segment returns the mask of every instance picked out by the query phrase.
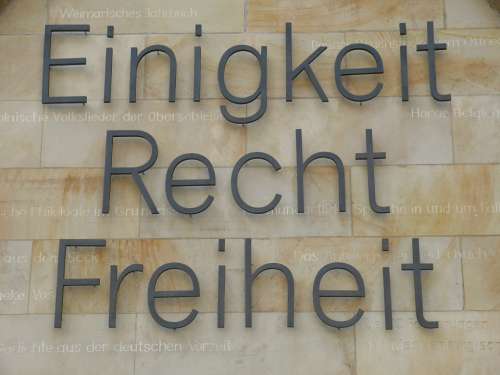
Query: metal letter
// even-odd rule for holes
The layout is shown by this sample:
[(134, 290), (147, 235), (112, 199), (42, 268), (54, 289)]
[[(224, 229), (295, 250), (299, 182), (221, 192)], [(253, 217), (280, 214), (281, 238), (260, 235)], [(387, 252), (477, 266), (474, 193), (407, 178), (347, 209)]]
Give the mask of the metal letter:
[(427, 321), (424, 316), (423, 305), (423, 297), (421, 272), (425, 270), (433, 270), (433, 263), (420, 263), (419, 238), (412, 238), (413, 264), (402, 264), (401, 269), (405, 271), (413, 271), (414, 281), (415, 300), (416, 312), (417, 319), (420, 325), (425, 328), (430, 329), (434, 329), (439, 327), (439, 323), (435, 321)]
[(390, 271), (389, 267), (383, 267), (383, 277), (384, 299), (384, 304), (385, 326), (385, 330), (392, 330), (393, 326), (392, 311), (392, 305), (391, 286)]
[[(322, 309), (320, 299), (323, 297), (365, 297), (365, 289), (363, 280), (358, 270), (349, 264), (343, 263), (330, 263), (321, 268), (314, 280), (313, 289), (313, 302), (315, 311), (322, 322), (329, 326), (337, 328), (345, 328), (353, 325), (357, 323), (365, 312), (359, 308), (357, 312), (351, 319), (344, 321), (339, 321), (329, 318)], [(345, 270), (353, 276), (357, 285), (357, 290), (321, 290), (320, 287), (322, 277), (329, 271), (337, 270), (338, 269)]]
[[(193, 102), (199, 102), (201, 94), (200, 95), (201, 87), (201, 47), (197, 45), (194, 49), (194, 71), (193, 94)], [(195, 24), (195, 36), (200, 37), (202, 36), (202, 24)]]
[(241, 168), (249, 161), (258, 159), (268, 161), (275, 171), (281, 170), (281, 166), (277, 160), (268, 154), (260, 152), (254, 152), (245, 155), (238, 160), (233, 170), (231, 180), (231, 189), (234, 198), (239, 207), (248, 212), (254, 214), (263, 214), (275, 208), (280, 201), (282, 196), (280, 194), (276, 194), (271, 202), (265, 206), (259, 207), (252, 206), (246, 203), (241, 197), (238, 187), (238, 178)]
[[(267, 47), (262, 45), (260, 54), (255, 48), (247, 45), (237, 45), (228, 49), (221, 58), (218, 67), (218, 79), (220, 91), (226, 99), (235, 104), (247, 104), (252, 102), (260, 96), (260, 106), (256, 113), (247, 117), (238, 117), (231, 115), (225, 105), (220, 106), (221, 112), (227, 121), (237, 124), (245, 125), (259, 120), (264, 114), (267, 108)], [(228, 89), (225, 82), (225, 68), (230, 56), (239, 52), (248, 52), (255, 56), (259, 63), (261, 74), (259, 85), (254, 93), (246, 97), (238, 97), (233, 95)]]
[[(344, 97), (352, 101), (358, 102), (362, 102), (370, 100), (376, 97), (381, 91), (383, 87), (382, 83), (378, 82), (375, 88), (370, 93), (363, 95), (357, 95), (353, 94), (347, 90), (342, 81), (342, 76), (374, 74), (380, 74), (384, 73), (384, 68), (382, 58), (376, 49), (366, 44), (359, 43), (355, 44), (350, 44), (342, 49), (337, 56), (335, 63), (335, 82), (338, 90)], [(376, 67), (364, 68), (342, 68), (341, 66), (343, 58), (351, 51), (356, 51), (358, 50), (365, 51), (373, 57), (376, 63)]]
[(291, 328), (294, 327), (294, 278), (289, 268), (279, 263), (267, 263), (257, 268), (253, 274), (251, 270), (252, 262), (252, 254), (251, 239), (245, 239), (245, 265), (244, 263), (245, 271), (245, 326), (248, 328), (252, 327), (252, 285), (255, 279), (263, 272), (267, 270), (277, 270), (283, 273), (286, 278), (287, 282), (288, 297), (287, 300), (288, 304), (287, 313), (287, 327)]
[(110, 103), (111, 101), (112, 76), (113, 51), (113, 48), (106, 48), (105, 74), (104, 93), (104, 103)]
[[(173, 329), (183, 328), (193, 322), (199, 312), (193, 309), (187, 317), (183, 320), (174, 322), (163, 319), (156, 310), (155, 299), (160, 298), (172, 298), (195, 297), (200, 297), (200, 288), (198, 280), (193, 270), (187, 265), (180, 263), (169, 263), (161, 266), (154, 272), (150, 280), (148, 288), (148, 302), (149, 310), (154, 320), (160, 325), (166, 328)], [(170, 270), (177, 270), (185, 272), (190, 278), (193, 285), (192, 290), (162, 291), (156, 291), (156, 285), (159, 278), (163, 273)]]
[[(150, 210), (153, 214), (159, 214), (158, 210), (155, 205), (139, 174), (144, 172), (152, 167), (156, 161), (158, 156), (158, 147), (154, 138), (149, 134), (143, 131), (133, 130), (116, 130), (112, 131), (107, 131), (106, 146), (106, 154), (104, 175), (103, 198), (103, 202), (102, 213), (106, 214), (109, 213), (110, 204), (111, 182), (112, 175), (126, 175), (130, 174), (138, 187), (141, 194), (144, 198)], [(113, 139), (116, 137), (135, 137), (145, 139), (151, 146), (151, 157), (146, 163), (138, 167), (112, 167)]]
[(225, 285), (226, 267), (221, 264), (218, 268), (218, 295), (217, 318), (217, 328), (224, 328), (225, 320)]
[[(177, 212), (191, 215), (200, 213), (209, 208), (215, 198), (210, 194), (201, 205), (194, 207), (186, 207), (179, 204), (175, 199), (173, 195), (173, 187), (205, 186), (215, 186), (216, 182), (215, 171), (212, 165), (208, 159), (202, 155), (193, 153), (188, 154), (184, 154), (176, 158), (170, 165), (167, 171), (165, 186), (166, 196), (168, 201)], [(174, 179), (173, 176), (176, 168), (183, 162), (190, 160), (195, 160), (200, 162), (206, 166), (209, 175), (208, 179), (194, 179), (190, 180), (182, 179)]]
[[(408, 70), (408, 66), (407, 45), (400, 45), (400, 55), (401, 77), (401, 83), (402, 101), (409, 101), (409, 93)], [(406, 27), (406, 23), (400, 23), (399, 27), (401, 36), (405, 36), (407, 34)]]
[(76, 286), (100, 286), (100, 279), (97, 278), (93, 279), (65, 279), (65, 264), (67, 247), (106, 247), (106, 240), (96, 240), (76, 239), (72, 240), (66, 239), (59, 240), (59, 247), (58, 262), (57, 275), (56, 298), (55, 305), (54, 328), (62, 328), (63, 299), (64, 295), (64, 287), (69, 286), (69, 287)]
[(322, 102), (328, 102), (327, 96), (321, 86), (314, 72), (310, 66), (314, 61), (317, 58), (328, 48), (326, 47), (319, 47), (299, 65), (293, 70), (293, 57), (292, 34), (292, 23), (286, 23), (286, 101), (289, 102), (293, 101), (293, 80), (304, 71), (305, 71), (308, 77), (319, 96)]
[(436, 44), (434, 36), (434, 26), (432, 21), (427, 22), (427, 23), (427, 44), (417, 45), (417, 51), (427, 51), (429, 75), (429, 81), (431, 94), (435, 100), (440, 101), (451, 101), (451, 95), (449, 94), (444, 95), (440, 94), (437, 88), (436, 65), (435, 59), (436, 57), (436, 51), (441, 50), (447, 50), (447, 43), (440, 43)]
[(87, 103), (87, 96), (62, 96), (54, 97), (50, 96), (50, 68), (53, 66), (71, 66), (86, 65), (86, 58), (51, 58), (51, 38), (53, 32), (86, 32), (90, 31), (90, 25), (45, 25), (44, 44), (43, 68), (42, 89), (42, 104), (57, 104), (80, 103)]
[(154, 45), (144, 49), (138, 54), (138, 49), (135, 47), (131, 48), (130, 80), (129, 93), (129, 103), (136, 103), (137, 67), (143, 57), (152, 52), (162, 52), (169, 56), (170, 60), (169, 97), (169, 102), (175, 102), (176, 96), (176, 77), (177, 63), (175, 54), (169, 47), (162, 45)]
[(370, 206), (373, 211), (377, 213), (390, 213), (390, 207), (386, 206), (379, 206), (376, 201), (375, 182), (375, 171), (374, 173), (375, 161), (377, 159), (386, 159), (386, 152), (373, 152), (373, 144), (372, 129), (366, 129), (366, 153), (356, 153), (356, 160), (367, 160), (367, 165), (369, 200)]
[(117, 266), (112, 264), (110, 271), (110, 288), (109, 305), (109, 309), (108, 328), (116, 328), (117, 300), (118, 292), (121, 285), (126, 276), (132, 273), (137, 272), (143, 272), (143, 264), (134, 264), (129, 266), (118, 276)]
[(333, 161), (337, 168), (338, 176), (339, 204), (339, 212), (346, 212), (345, 191), (345, 175), (343, 163), (339, 156), (330, 152), (319, 152), (312, 155), (303, 163), (302, 138), (302, 129), (296, 129), (296, 137), (297, 179), (297, 189), (298, 213), (304, 213), (304, 174), (305, 170), (309, 164), (318, 159), (323, 158)]

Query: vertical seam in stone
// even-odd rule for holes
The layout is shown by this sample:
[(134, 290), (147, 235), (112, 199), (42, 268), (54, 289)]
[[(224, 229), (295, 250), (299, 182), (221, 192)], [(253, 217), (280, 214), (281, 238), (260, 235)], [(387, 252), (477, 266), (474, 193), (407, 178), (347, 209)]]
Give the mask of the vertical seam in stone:
[(138, 217), (138, 224), (137, 228), (138, 232), (137, 234), (139, 241), (142, 237), (142, 225), (141, 227), (143, 208), (142, 210), (143, 203), (140, 195), (139, 200), (140, 198), (139, 203), (138, 210), (139, 208)]
[(443, 12), (443, 28), (446, 29), (447, 27), (447, 23), (446, 6), (446, 0), (442, 0)]
[[(45, 115), (47, 111), (47, 110), (46, 106), (42, 104), (42, 117), (40, 139), (40, 151), (39, 164), (39, 168), (43, 168), (43, 161), (42, 163), (44, 144), (44, 137), (46, 121)], [(45, 3), (46, 7), (45, 8), (45, 25), (49, 24), (50, 6), (51, 0), (46, 0)], [(42, 32), (42, 42), (43, 40), (43, 36), (44, 34)], [(33, 241), (32, 243), (32, 251), (33, 249)], [(30, 279), (31, 277), (31, 270), (30, 272)], [(31, 284), (30, 286), (30, 293), (31, 291)], [(28, 302), (28, 308), (29, 306), (29, 300)], [(36, 101), (40, 100), (40, 98)]]
[(358, 370), (357, 351), (357, 342), (356, 337), (357, 339), (357, 334), (358, 326), (355, 324), (353, 328), (353, 335), (354, 353), (353, 360), (354, 366), (353, 370), (355, 375), (358, 374)]
[(463, 249), (463, 240), (461, 236), (458, 237), (459, 245), (460, 263), (461, 267), (462, 283), (462, 307), (462, 311), (466, 311), (465, 306), (466, 306), (465, 302), (465, 280), (464, 273), (463, 256), (464, 258)]
[(46, 0), (45, 3), (46, 7), (45, 8), (45, 24), (48, 24), (49, 22), (49, 17), (50, 11), (49, 13), (50, 5), (51, 0), (50, 2), (50, 0)]
[[(138, 313), (135, 314), (134, 331), (134, 344), (137, 345), (137, 333), (138, 317)], [(133, 374), (134, 375), (136, 374), (136, 366), (137, 350), (134, 351), (133, 360), (133, 366), (132, 370)]]
[(47, 113), (47, 109), (45, 105), (42, 108), (42, 120), (40, 126), (41, 126), (40, 133), (40, 145), (39, 158), (39, 162), (38, 164), (39, 168), (43, 168), (43, 157), (45, 128), (47, 119), (46, 120), (45, 114)]
[[(142, 68), (140, 71), (141, 76), (142, 74), (141, 87), (141, 91), (139, 95), (139, 99), (145, 99), (146, 97), (146, 84), (147, 76), (146, 74), (148, 70), (147, 68), (148, 64), (148, 59), (144, 57), (143, 61), (144, 60), (142, 64)], [(143, 43), (142, 49), (146, 48), (147, 46), (148, 39), (150, 34), (145, 34), (142, 41)], [(130, 48), (129, 51), (129, 57), (128, 55), (129, 62), (129, 66), (130, 64)], [(169, 74), (168, 82), (169, 84), (171, 78)], [(171, 62), (169, 58), (169, 60), (169, 65)], [(139, 54), (140, 52), (142, 50), (139, 50)]]
[(29, 272), (28, 278), (27, 293), (27, 297), (26, 295), (27, 301), (27, 314), (31, 314), (30, 310), (31, 292), (31, 281), (33, 269), (33, 241), (30, 241), (31, 243), (30, 257)]
[(248, 1), (250, 0), (242, 0), (244, 1), (243, 6), (243, 31), (246, 32), (248, 31)]
[(350, 228), (351, 232), (349, 236), (354, 237), (354, 226), (353, 221), (354, 217), (353, 212), (354, 214), (353, 201), (352, 178), (352, 166), (347, 166), (349, 178), (348, 184), (349, 182), (349, 189), (350, 211), (349, 215), (350, 221)]
[[(245, 123), (244, 125), (243, 123), (242, 129), (244, 132), (244, 154), (246, 155), (248, 152), (248, 141), (249, 143), (248, 134), (248, 128)], [(248, 117), (248, 104), (245, 104), (245, 117)], [(268, 99), (269, 101), (269, 98)], [(251, 124), (250, 125), (251, 127)]]
[(451, 142), (451, 146), (452, 164), (454, 165), (456, 164), (455, 151), (455, 147), (454, 130), (455, 126), (454, 113), (453, 104), (454, 103), (450, 102), (450, 130)]

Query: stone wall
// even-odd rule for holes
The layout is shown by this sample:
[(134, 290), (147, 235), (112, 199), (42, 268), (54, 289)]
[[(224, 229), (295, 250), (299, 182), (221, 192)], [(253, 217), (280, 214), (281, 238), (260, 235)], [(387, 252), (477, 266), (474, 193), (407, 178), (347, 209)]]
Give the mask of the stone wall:
[[(0, 374), (221, 374), (497, 374), (500, 363), (500, 15), (484, 0), (339, 0), (149, 0), (145, 1), (8, 0), (0, 2)], [(225, 121), (218, 108), (224, 101), (217, 82), (217, 65), (224, 50), (238, 43), (269, 47), (268, 113), (254, 125), (240, 128)], [(153, 216), (130, 178), (113, 177), (110, 215), (101, 215), (106, 130), (135, 129), (152, 133), (159, 145), (158, 162), (142, 177), (161, 213)], [(190, 326), (173, 332), (156, 324), (149, 313), (146, 294), (150, 276), (159, 265), (171, 262), (182, 262), (193, 268), (201, 284), (201, 298), (172, 299), (156, 303), (164, 318), (181, 319), (194, 308), (200, 313)], [(323, 300), (323, 307), (332, 317), (348, 319), (360, 308), (366, 313), (354, 327), (339, 330), (325, 326), (317, 317), (312, 302), (312, 282), (320, 267), (331, 262), (349, 262), (361, 272), (366, 286), (366, 298)], [(195, 206), (210, 192), (216, 200), (203, 215), (186, 216), (173, 212), (164, 194), (165, 171), (176, 156), (189, 152), (204, 154), (214, 164), (218, 185), (208, 189), (177, 189), (178, 201)], [(361, 105), (344, 100), (334, 85), (333, 63), (342, 46), (356, 42), (371, 44), (380, 52), (386, 69), (383, 76), (345, 78), (346, 85), (355, 92), (367, 92), (378, 80), (385, 85), (379, 97)], [(87, 105), (41, 105), (43, 33), (45, 24), (91, 24), (90, 34), (54, 35), (52, 57), (87, 57), (87, 66), (51, 70), (52, 95), (87, 95)], [(295, 276), (295, 328), (286, 328), (286, 281), (279, 272), (267, 272), (258, 277), (253, 289), (253, 328), (244, 328), (244, 238), (253, 238), (253, 266), (275, 261), (287, 265)], [(336, 152), (345, 163), (347, 212), (338, 212), (337, 170), (325, 162), (316, 162), (306, 171), (306, 213), (297, 215), (295, 133), (297, 127), (303, 130), (304, 156), (320, 151)], [(106, 238), (106, 248), (69, 249), (65, 277), (102, 279), (99, 288), (65, 288), (63, 328), (53, 329), (59, 239), (70, 238)], [(278, 207), (267, 215), (251, 215), (241, 210), (232, 199), (230, 184), (232, 167), (243, 154), (255, 151), (268, 152), (283, 165), (278, 173), (258, 163), (247, 166), (239, 179), (243, 196), (255, 205), (265, 204), (278, 191), (283, 197)], [(285, 102), (285, 22), (293, 22), (295, 65), (320, 46), (329, 47), (312, 65), (330, 101), (322, 103), (304, 73), (294, 81), (294, 102)], [(167, 58), (150, 54), (139, 67), (137, 104), (128, 103), (130, 47), (142, 48), (154, 44), (166, 44), (175, 51), (179, 65), (176, 103), (167, 102)], [(424, 306), (427, 319), (439, 321), (439, 329), (424, 329), (416, 322), (412, 272), (401, 271), (401, 264), (412, 262), (411, 238), (419, 237), (422, 262), (434, 264), (434, 270), (423, 273)], [(369, 208), (365, 161), (355, 161), (355, 153), (364, 152), (365, 128), (373, 129), (375, 151), (387, 152), (387, 159), (376, 161), (377, 200), (392, 207), (390, 215), (374, 214)], [(426, 53), (416, 52), (416, 44), (426, 43), (426, 21), (434, 21), (437, 42), (448, 42), (448, 50), (437, 53), (438, 90), (453, 95), (450, 103), (438, 103), (430, 96)], [(235, 93), (249, 95), (257, 85), (259, 72), (252, 56), (235, 55), (227, 67), (226, 78)], [(117, 329), (108, 328), (108, 305), (111, 264), (121, 270), (133, 263), (144, 264), (144, 272), (128, 276), (119, 293)], [(114, 156), (115, 165), (136, 165), (149, 158), (149, 147), (142, 141), (118, 142)], [(225, 329), (217, 328), (217, 265), (227, 266)], [(383, 266), (391, 269), (394, 328), (384, 329)], [(203, 46), (202, 101), (192, 101), (194, 45)], [(410, 101), (401, 102), (399, 44), (408, 44)], [(105, 47), (114, 47), (112, 103), (103, 104)], [(162, 276), (158, 289), (185, 289), (191, 286), (184, 274), (172, 273)], [(323, 288), (351, 289), (355, 286), (350, 275), (339, 272), (324, 278)], [(346, 59), (346, 67), (366, 66), (371, 60), (367, 55), (354, 53)], [(186, 178), (202, 176), (204, 171), (189, 164), (175, 173)], [(255, 103), (230, 109), (242, 113), (254, 111)], [(399, 37), (398, 23), (407, 22), (408, 36)], [(203, 24), (203, 37), (193, 35), (195, 23)], [(106, 26), (115, 25), (115, 38), (106, 38)], [(381, 239), (389, 238), (389, 252), (381, 252)], [(218, 252), (218, 239), (226, 239), (226, 252)]]

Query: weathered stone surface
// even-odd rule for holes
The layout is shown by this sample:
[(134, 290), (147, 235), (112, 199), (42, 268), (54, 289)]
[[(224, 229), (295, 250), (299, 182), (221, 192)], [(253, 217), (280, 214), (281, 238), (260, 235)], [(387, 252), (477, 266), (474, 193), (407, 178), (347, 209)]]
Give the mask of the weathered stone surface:
[(417, 324), (413, 313), (396, 313), (394, 317), (394, 331), (384, 331), (384, 320), (383, 313), (367, 313), (356, 327), (356, 348), (357, 370), (359, 374), (386, 374), (389, 367), (394, 373), (419, 373), (424, 370), (429, 374), (455, 373), (472, 374), (487, 374), (494, 373), (498, 365), (498, 360), (500, 333), (500, 318), (498, 313), (476, 312), (438, 312), (426, 314), (428, 319), (439, 321), (440, 327), (432, 331), (424, 329)]
[(139, 2), (129, 2), (125, 3), (115, 0), (110, 1), (105, 4), (96, 0), (89, 1), (84, 4), (73, 0), (56, 0), (49, 3), (48, 13), (49, 23), (68, 23), (77, 24), (88, 23), (92, 25), (91, 31), (105, 33), (106, 25), (113, 24), (117, 33), (165, 33), (194, 32), (195, 23), (202, 23), (204, 31), (212, 33), (221, 32), (243, 32), (244, 0), (220, 0), (212, 1), (209, 7), (204, 0), (177, 0), (166, 2), (159, 0), (150, 0)]
[(43, 107), (40, 103), (14, 102), (0, 102), (0, 129), (2, 136), (2, 147), (0, 147), (0, 166), (4, 168), (23, 167), (40, 167), (40, 153), (43, 121), (44, 121)]
[(29, 283), (31, 267), (31, 241), (0, 241), (0, 314), (20, 314), (28, 312), (28, 301)]
[(2, 63), (0, 66), (0, 81), (2, 84), (0, 87), (0, 100), (4, 101), (35, 100), (41, 100), (42, 72), (42, 35), (0, 35), (0, 46), (2, 46)]
[(375, 214), (370, 208), (368, 200), (367, 177), (366, 167), (352, 167), (353, 231), (355, 235), (428, 235), (497, 234), (499, 225), (498, 191), (496, 187), (499, 182), (500, 170), (495, 165), (461, 165), (449, 166), (442, 165), (438, 166), (411, 166), (403, 167), (389, 166), (375, 167), (377, 198), (378, 205), (391, 206), (391, 214)]
[(139, 195), (134, 183), (115, 176), (111, 188), (111, 200), (113, 205), (109, 215), (101, 215), (102, 203), (103, 171), (95, 169), (4, 169), (0, 176), (1, 213), (0, 218), (0, 239), (48, 239), (71, 238), (130, 238), (138, 235)]
[(468, 310), (500, 310), (500, 284), (498, 278), (500, 267), (498, 254), (500, 250), (500, 242), (498, 237), (467, 237), (462, 239), (462, 249), (464, 281), (465, 297), (465, 308)]
[[(281, 194), (282, 198), (279, 204), (274, 210), (262, 215), (249, 214), (238, 207), (232, 195), (230, 184), (232, 168), (216, 168), (216, 186), (212, 188), (175, 188), (174, 196), (180, 204), (193, 207), (198, 205), (205, 200), (208, 194), (213, 195), (215, 200), (205, 212), (191, 216), (180, 214), (173, 210), (167, 201), (164, 189), (165, 170), (157, 169), (143, 178), (160, 210), (160, 215), (151, 215), (146, 206), (143, 206), (146, 214), (141, 217), (140, 234), (141, 238), (176, 238), (180, 237), (199, 238), (249, 237), (254, 238), (271, 237), (333, 235), (350, 235), (350, 224), (349, 193), (346, 198), (346, 212), (338, 213), (338, 186), (336, 169), (328, 167), (310, 167), (305, 174), (305, 214), (297, 214), (295, 169), (283, 168), (276, 173), (267, 163), (249, 163), (241, 172), (239, 180), (240, 193), (249, 204), (257, 206), (267, 205), (276, 194)], [(180, 168), (176, 172), (176, 178), (206, 178), (206, 169)], [(349, 192), (349, 179), (346, 175), (346, 191)]]
[(477, 97), (467, 96), (463, 97), (457, 97), (453, 99), (453, 130), (455, 161), (458, 163), (498, 163), (500, 160), (500, 152), (497, 141), (500, 134), (500, 109), (496, 96), (481, 96)]
[(47, 0), (4, 0), (0, 2), (0, 34), (13, 34), (36, 33), (43, 33), (46, 17)]
[(248, 6), (249, 11), (248, 22), (248, 31), (279, 31), (285, 22), (293, 22), (298, 31), (305, 32), (324, 32), (344, 30), (390, 30), (396, 28), (401, 21), (407, 21), (410, 28), (423, 28), (427, 20), (434, 20), (438, 25), (443, 26), (443, 3), (428, 0), (410, 3), (402, 0), (392, 0), (380, 2), (373, 2), (365, 0), (343, 1), (333, 3), (326, 0), (309, 0), (305, 2), (297, 0), (286, 2), (275, 0), (250, 0)]
[[(116, 100), (112, 103), (92, 102), (86, 105), (73, 108), (61, 107), (51, 109), (47, 114), (48, 118), (45, 128), (42, 161), (43, 167), (104, 167), (106, 135), (108, 130), (141, 130), (153, 135), (158, 145), (158, 159), (154, 167), (168, 167), (175, 158), (185, 153), (199, 153), (207, 157), (215, 167), (231, 167), (245, 152), (246, 129), (230, 125), (225, 122), (219, 108), (220, 100), (209, 100), (194, 104), (190, 101), (180, 100), (173, 106), (164, 101), (139, 101), (132, 105), (122, 100)], [(141, 166), (151, 156), (151, 147), (146, 141), (139, 139), (118, 139), (114, 140), (113, 166)]]
[(494, 0), (445, 0), (446, 21), (447, 27), (454, 28), (475, 28), (494, 28), (500, 26), (500, 15), (498, 10), (491, 6), (499, 3)]
[[(215, 314), (199, 314), (194, 323), (186, 328), (175, 331), (162, 329), (147, 315), (138, 315), (137, 344), (157, 343), (161, 340), (162, 345), (158, 345), (156, 350), (148, 352), (144, 350), (137, 353), (135, 368), (138, 375), (161, 371), (167, 366), (174, 369), (181, 374), (191, 374), (201, 368), (208, 374), (217, 374), (223, 371), (251, 374), (258, 372), (297, 374), (324, 374), (325, 366), (333, 374), (351, 374), (355, 373), (354, 358), (355, 358), (353, 329), (342, 330), (330, 329), (322, 324), (314, 314), (297, 314), (296, 324), (295, 328), (286, 328), (286, 317), (282, 314), (254, 314), (254, 328), (244, 328), (244, 314), (227, 314), (226, 319), (226, 329), (217, 329)], [(291, 351), (301, 355), (290, 356)], [(186, 362), (186, 358), (193, 359)]]
[(500, 43), (500, 30), (496, 29), (445, 29), (437, 32), (437, 42), (448, 43), (448, 50), (442, 52), (439, 56), (437, 66), (438, 86), (441, 93), (445, 94), (450, 93), (454, 95), (485, 95), (497, 93), (500, 81), (500, 74), (499, 65), (500, 51), (498, 47)]
[[(337, 154), (345, 165), (356, 165), (355, 153), (366, 151), (365, 129), (372, 128), (375, 151), (386, 151), (387, 159), (378, 161), (382, 164), (436, 164), (452, 162), (451, 111), (447, 106), (437, 105), (427, 98), (415, 98), (410, 105), (402, 105), (399, 98), (379, 98), (374, 101), (361, 105), (350, 103), (342, 99), (333, 99), (326, 103), (314, 100), (297, 99), (290, 103), (279, 100), (270, 100), (267, 116), (259, 126), (250, 126), (247, 130), (247, 151), (262, 151), (271, 154), (284, 166), (296, 167), (296, 154), (295, 129), (302, 129), (304, 160), (315, 152), (328, 151)], [(325, 165), (334, 165), (329, 161), (316, 160), (314, 164)]]
[(121, 351), (121, 346), (134, 342), (135, 315), (124, 315), (119, 317), (122, 325), (121, 329), (112, 330), (106, 328), (107, 320), (101, 315), (81, 315), (65, 317), (62, 329), (53, 329), (53, 317), (49, 315), (31, 315), (0, 316), (0, 328), (2, 332), (2, 339), (0, 357), (3, 374), (33, 374), (48, 373), (60, 375), (70, 373), (80, 375), (91, 373), (97, 373), (102, 371), (108, 374), (132, 375), (134, 358), (129, 352)]

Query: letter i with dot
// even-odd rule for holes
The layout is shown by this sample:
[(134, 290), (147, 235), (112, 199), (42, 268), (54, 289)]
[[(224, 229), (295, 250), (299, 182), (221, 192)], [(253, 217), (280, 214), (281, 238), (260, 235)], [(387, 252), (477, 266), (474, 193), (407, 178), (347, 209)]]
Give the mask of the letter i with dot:
[[(225, 289), (226, 269), (225, 265), (218, 265), (218, 294), (217, 317), (217, 328), (224, 328), (225, 320)], [(225, 239), (218, 239), (218, 253), (224, 253), (226, 246)]]
[[(107, 46), (106, 50), (105, 63), (105, 70), (104, 93), (104, 103), (111, 103), (112, 74), (113, 54), (113, 48)], [(114, 39), (114, 25), (107, 25), (107, 38)]]
[[(385, 326), (385, 330), (392, 330), (393, 326), (392, 311), (392, 301), (391, 290), (390, 271), (390, 267), (383, 267), (383, 278), (384, 300)], [(382, 251), (386, 252), (389, 251), (389, 240), (385, 237), (382, 241)]]
[[(405, 102), (409, 100), (409, 92), (408, 69), (408, 60), (407, 47), (405, 44), (400, 46), (400, 55), (401, 77), (401, 93), (402, 101)], [(399, 30), (400, 36), (405, 37), (407, 34), (406, 23), (399, 23)]]
[[(193, 102), (200, 102), (201, 82), (201, 46), (194, 46), (194, 74), (193, 97)], [(195, 37), (202, 37), (202, 24), (196, 24), (195, 29)]]

